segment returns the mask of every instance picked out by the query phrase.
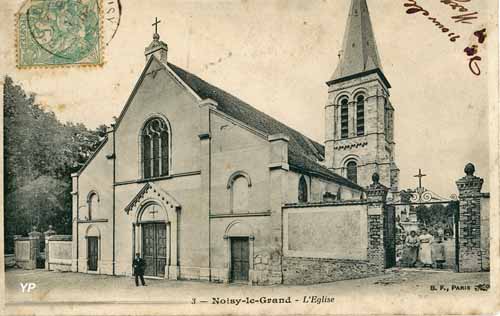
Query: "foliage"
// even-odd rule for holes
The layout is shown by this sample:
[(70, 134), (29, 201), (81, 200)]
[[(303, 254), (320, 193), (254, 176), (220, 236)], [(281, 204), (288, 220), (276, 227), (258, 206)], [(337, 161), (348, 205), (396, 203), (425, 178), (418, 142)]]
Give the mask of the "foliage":
[(438, 224), (444, 225), (445, 224), (452, 224), (454, 214), (456, 207), (452, 202), (448, 205), (440, 204), (433, 204), (429, 206), (424, 205), (420, 205), (416, 207), (415, 211), (417, 215), (417, 219), (421, 226), (429, 229), (432, 234), (432, 232), (434, 227)]
[[(27, 95), (21, 86), (15, 84), (10, 77), (6, 77), (4, 85), (4, 185), (5, 207), (5, 238), (10, 241), (13, 234), (26, 234), (36, 225), (39, 231), (47, 230), (49, 225), (53, 225), (57, 232), (63, 234), (71, 234), (71, 173), (80, 169), (95, 150), (104, 137), (107, 126), (103, 125), (94, 130), (90, 130), (80, 123), (61, 123), (52, 111), (46, 110), (36, 103), (34, 94)], [(11, 251), (10, 246), (6, 245), (6, 251)]]

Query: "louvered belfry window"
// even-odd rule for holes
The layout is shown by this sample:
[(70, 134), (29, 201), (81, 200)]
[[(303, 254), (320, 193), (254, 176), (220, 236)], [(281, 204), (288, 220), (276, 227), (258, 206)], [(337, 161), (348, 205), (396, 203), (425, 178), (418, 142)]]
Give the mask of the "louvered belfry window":
[(356, 106), (357, 116), (356, 124), (357, 128), (357, 136), (363, 136), (365, 132), (365, 123), (364, 110), (365, 100), (364, 96), (361, 95), (357, 97), (357, 102)]
[(143, 173), (143, 178), (150, 178), (168, 175), (169, 169), (169, 134), (168, 127), (165, 121), (160, 118), (153, 118), (147, 122), (142, 131), (142, 151)]
[(346, 99), (342, 99), (341, 104), (341, 138), (348, 138), (348, 132), (349, 134), (348, 127), (349, 114), (348, 105), (348, 100)]

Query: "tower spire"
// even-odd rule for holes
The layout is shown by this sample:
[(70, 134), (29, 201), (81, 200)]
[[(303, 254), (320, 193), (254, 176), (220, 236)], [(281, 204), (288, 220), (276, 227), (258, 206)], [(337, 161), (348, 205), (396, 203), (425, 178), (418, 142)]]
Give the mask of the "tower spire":
[(347, 21), (339, 63), (329, 82), (339, 82), (351, 77), (369, 72), (378, 72), (388, 87), (390, 86), (382, 71), (382, 67), (375, 39), (369, 12), (366, 0), (351, 0), (350, 10)]

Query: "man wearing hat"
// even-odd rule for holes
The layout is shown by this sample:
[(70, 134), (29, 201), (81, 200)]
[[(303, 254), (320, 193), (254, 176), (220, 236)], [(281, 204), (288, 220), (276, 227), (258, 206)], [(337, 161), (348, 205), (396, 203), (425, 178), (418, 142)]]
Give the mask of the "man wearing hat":
[(140, 277), (141, 283), (144, 286), (146, 286), (144, 279), (145, 263), (145, 259), (141, 258), (139, 253), (136, 253), (136, 257), (133, 261), (133, 270), (135, 277), (135, 282), (136, 286), (139, 286), (138, 278)]

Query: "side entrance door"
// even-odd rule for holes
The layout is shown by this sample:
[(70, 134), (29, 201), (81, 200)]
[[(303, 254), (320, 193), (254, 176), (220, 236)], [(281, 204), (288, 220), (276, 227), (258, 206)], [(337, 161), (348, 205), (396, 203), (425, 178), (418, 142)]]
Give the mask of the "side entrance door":
[(142, 249), (143, 253), (143, 258), (146, 264), (145, 273), (146, 276), (164, 277), (164, 273), (166, 264), (166, 256), (167, 252), (166, 245), (166, 223), (148, 223), (142, 225), (143, 233), (143, 245)]
[(87, 237), (87, 241), (88, 245), (87, 244), (88, 255), (87, 253), (88, 261), (88, 270), (91, 271), (97, 271), (98, 263), (98, 238), (96, 237)]
[(249, 243), (248, 238), (242, 238), (238, 237), (236, 238), (231, 238), (231, 280), (234, 282), (247, 282), (249, 279)]

